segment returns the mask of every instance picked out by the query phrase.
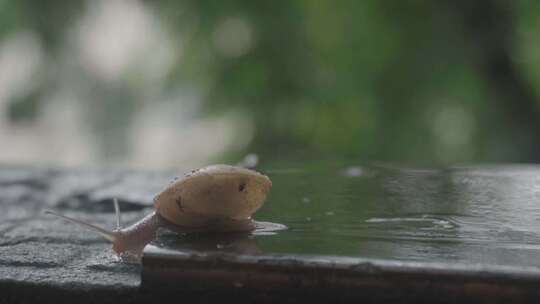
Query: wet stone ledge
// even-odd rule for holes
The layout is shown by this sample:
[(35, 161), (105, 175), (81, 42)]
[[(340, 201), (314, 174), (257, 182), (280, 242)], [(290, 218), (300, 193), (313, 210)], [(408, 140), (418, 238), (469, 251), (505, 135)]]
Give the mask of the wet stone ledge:
[[(145, 172), (114, 170), (65, 170), (45, 168), (0, 166), (0, 303), (146, 303), (153, 302), (220, 303), (333, 303), (540, 303), (540, 272), (535, 257), (518, 250), (514, 265), (505, 266), (456, 263), (446, 259), (429, 263), (403, 260), (378, 260), (339, 256), (306, 256), (291, 252), (276, 254), (258, 249), (252, 235), (230, 240), (241, 252), (210, 251), (208, 246), (218, 248), (212, 239), (201, 239), (197, 242), (186, 237), (183, 243), (174, 238), (180, 247), (159, 240), (146, 248), (141, 264), (121, 261), (113, 254), (110, 244), (99, 236), (57, 218), (43, 214), (43, 210), (49, 209), (108, 228), (115, 227), (113, 199), (119, 199), (124, 224), (134, 222), (150, 212), (152, 197), (178, 174), (174, 172)], [(513, 199), (528, 206), (531, 196), (536, 197), (535, 188), (526, 183), (540, 175), (539, 167), (495, 167), (486, 175), (474, 171), (457, 172), (469, 182), (473, 180), (488, 190), (510, 185), (519, 189)], [(307, 184), (297, 201), (305, 205), (304, 194), (315, 189), (316, 184), (309, 184), (310, 177), (317, 179), (326, 175), (328, 184), (338, 178), (331, 172), (309, 172), (302, 176), (272, 176), (275, 187), (271, 201), (279, 210), (280, 221), (285, 216), (279, 202), (289, 204), (297, 193), (291, 190), (299, 187), (298, 179)], [(389, 175), (392, 187), (415, 190), (413, 198), (399, 202), (415, 204), (438, 192), (428, 187), (428, 196), (417, 188), (432, 185), (423, 171), (408, 170), (406, 174), (388, 174), (380, 169), (370, 176), (382, 176), (375, 184), (384, 184)], [(409, 198), (406, 191), (390, 192), (377, 193), (384, 203), (389, 195), (400, 199)], [(469, 197), (473, 188), (457, 189), (458, 197)], [(361, 186), (343, 178), (335, 187), (342, 185)], [(273, 240), (281, 244), (286, 234), (278, 234)], [(492, 247), (484, 256), (497, 255)], [(504, 196), (501, 204), (510, 198)]]

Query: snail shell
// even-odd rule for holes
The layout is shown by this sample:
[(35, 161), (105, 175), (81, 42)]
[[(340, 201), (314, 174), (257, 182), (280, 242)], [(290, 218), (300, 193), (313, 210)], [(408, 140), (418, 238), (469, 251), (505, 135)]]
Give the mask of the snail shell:
[(252, 214), (261, 207), (272, 185), (268, 177), (252, 170), (228, 165), (213, 165), (190, 172), (183, 178), (175, 182), (156, 195), (154, 199), (154, 205), (157, 213), (169, 222), (182, 227), (196, 228), (204, 227), (221, 220), (249, 220)]

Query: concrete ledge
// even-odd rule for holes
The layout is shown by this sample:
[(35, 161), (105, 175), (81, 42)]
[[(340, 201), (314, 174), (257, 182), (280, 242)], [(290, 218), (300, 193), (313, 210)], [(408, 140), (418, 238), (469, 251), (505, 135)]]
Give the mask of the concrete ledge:
[(307, 300), (318, 303), (333, 301), (381, 303), (537, 303), (540, 298), (540, 268), (525, 268), (488, 265), (464, 265), (433, 263), (403, 262), (327, 256), (264, 255), (238, 255), (219, 252), (173, 251), (148, 245), (143, 258), (142, 290), (159, 290), (171, 296), (184, 290), (221, 295), (271, 302), (279, 301), (300, 302)]

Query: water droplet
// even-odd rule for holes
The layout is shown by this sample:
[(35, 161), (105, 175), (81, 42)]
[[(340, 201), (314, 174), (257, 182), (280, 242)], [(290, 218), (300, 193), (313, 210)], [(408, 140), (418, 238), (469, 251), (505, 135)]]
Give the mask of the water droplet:
[(257, 166), (259, 162), (259, 158), (257, 154), (251, 153), (249, 154), (248, 154), (236, 165), (246, 168), (253, 169)]

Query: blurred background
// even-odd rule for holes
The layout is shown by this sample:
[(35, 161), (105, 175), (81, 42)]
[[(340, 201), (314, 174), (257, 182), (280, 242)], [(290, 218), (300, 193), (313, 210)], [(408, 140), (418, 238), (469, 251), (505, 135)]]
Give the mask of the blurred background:
[(540, 102), (540, 1), (473, 1), (262, 1), (134, 1), (130, 0), (60, 1), (0, 0), (0, 163), (47, 164), (66, 166), (110, 165), (152, 169), (196, 166), (212, 162), (235, 162), (250, 152), (267, 159), (344, 159), (446, 164), (469, 162), (540, 162)]

